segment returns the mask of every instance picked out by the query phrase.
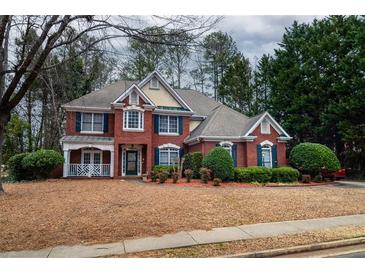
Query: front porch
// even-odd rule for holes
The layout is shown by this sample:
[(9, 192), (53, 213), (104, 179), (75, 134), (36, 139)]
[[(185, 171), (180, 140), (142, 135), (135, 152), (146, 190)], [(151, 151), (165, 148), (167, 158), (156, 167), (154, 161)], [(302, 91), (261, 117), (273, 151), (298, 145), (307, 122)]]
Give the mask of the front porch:
[(62, 143), (64, 154), (64, 158), (65, 160), (63, 168), (63, 177), (114, 177), (114, 142), (113, 138), (107, 137), (77, 136), (66, 136), (62, 138)]

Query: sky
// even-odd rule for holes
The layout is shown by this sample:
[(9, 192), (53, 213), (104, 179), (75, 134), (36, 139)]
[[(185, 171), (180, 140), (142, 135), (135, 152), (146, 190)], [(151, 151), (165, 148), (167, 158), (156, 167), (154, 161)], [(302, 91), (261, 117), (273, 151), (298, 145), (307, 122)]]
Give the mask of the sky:
[(304, 22), (309, 23), (315, 18), (321, 18), (324, 16), (225, 16), (222, 20), (216, 27), (216, 29), (226, 32), (231, 35), (237, 44), (238, 49), (247, 57), (250, 59), (251, 63), (255, 63), (255, 57), (259, 58), (264, 54), (274, 54), (274, 48), (278, 48), (278, 44), (281, 40), (286, 27), (290, 27), (295, 20), (300, 23)]

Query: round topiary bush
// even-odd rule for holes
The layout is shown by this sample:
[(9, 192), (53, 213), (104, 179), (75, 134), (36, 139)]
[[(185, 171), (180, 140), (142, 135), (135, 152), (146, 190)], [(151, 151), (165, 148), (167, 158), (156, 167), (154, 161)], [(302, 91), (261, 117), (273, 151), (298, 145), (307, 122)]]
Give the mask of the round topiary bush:
[(234, 165), (232, 157), (230, 155), (227, 150), (221, 147), (216, 147), (208, 152), (208, 153), (204, 158), (202, 163), (203, 167), (209, 168), (211, 170), (213, 179), (214, 178), (219, 178), (224, 181), (225, 180), (229, 180), (227, 179), (233, 178), (234, 172)]
[(42, 149), (28, 154), (23, 158), (22, 163), (23, 168), (24, 168), (30, 172), (32, 172), (32, 178), (28, 179), (44, 179), (49, 177), (54, 168), (58, 166), (63, 164), (64, 160), (63, 156), (60, 153), (53, 150), (48, 150)]
[(326, 146), (321, 144), (315, 143), (301, 143), (293, 148), (290, 153), (289, 160), (291, 165), (296, 168), (303, 173), (307, 173), (313, 176), (318, 175), (323, 169), (330, 172), (337, 171), (340, 167), (340, 163), (337, 157), (333, 151)]

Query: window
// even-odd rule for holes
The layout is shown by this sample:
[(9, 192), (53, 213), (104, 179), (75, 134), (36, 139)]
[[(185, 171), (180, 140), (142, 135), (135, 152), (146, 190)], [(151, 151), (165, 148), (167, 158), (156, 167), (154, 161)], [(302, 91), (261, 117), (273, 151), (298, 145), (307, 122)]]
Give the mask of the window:
[(159, 156), (159, 164), (162, 165), (168, 166), (173, 165), (177, 165), (179, 160), (179, 150), (175, 148), (164, 148), (159, 150), (160, 155)]
[(159, 89), (159, 82), (157, 78), (153, 77), (150, 82), (150, 88), (153, 89)]
[(271, 146), (267, 145), (263, 145), (265, 146), (262, 146), (262, 166), (269, 168), (272, 168), (272, 165)]
[(123, 129), (139, 130), (143, 130), (143, 112), (137, 111), (125, 111), (124, 114), (124, 124)]
[(228, 143), (224, 143), (220, 145), (222, 146), (220, 147), (222, 147), (227, 150), (231, 157), (232, 157), (232, 145)]
[(178, 117), (176, 116), (172, 116), (160, 115), (159, 118), (160, 119), (159, 130), (160, 133), (174, 134), (178, 134)]
[(138, 101), (139, 97), (137, 93), (133, 91), (130, 95), (129, 98), (129, 104), (132, 105), (138, 105)]
[(265, 118), (261, 123), (261, 133), (264, 134), (270, 134), (270, 124)]
[(103, 114), (99, 113), (82, 113), (82, 116), (81, 121), (82, 119), (81, 127), (81, 131), (86, 132), (103, 132)]

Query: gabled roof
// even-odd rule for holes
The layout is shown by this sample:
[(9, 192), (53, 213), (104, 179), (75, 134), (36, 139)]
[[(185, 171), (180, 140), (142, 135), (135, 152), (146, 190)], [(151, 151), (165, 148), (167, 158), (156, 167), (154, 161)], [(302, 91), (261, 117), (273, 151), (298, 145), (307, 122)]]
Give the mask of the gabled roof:
[(154, 71), (151, 73), (146, 77), (139, 83), (138, 84), (139, 87), (142, 88), (154, 77), (156, 77), (164, 86), (170, 93), (179, 104), (184, 108), (192, 112), (192, 110), (190, 107), (179, 95), (168, 83), (161, 74), (157, 71)]
[(94, 108), (107, 109), (111, 109), (111, 103), (123, 92), (127, 89), (133, 84), (137, 82), (131, 81), (122, 80), (111, 84), (99, 90), (92, 92), (74, 100), (63, 105), (66, 109), (69, 108), (78, 108), (76, 107), (85, 108)]
[(279, 133), (277, 134), (283, 135), (283, 137), (291, 138), (289, 135), (280, 125), (268, 112), (265, 112), (252, 118), (251, 125), (247, 127), (243, 133), (243, 136), (246, 137), (250, 135), (260, 124), (264, 119), (267, 119), (270, 123), (273, 128)]
[(112, 102), (114, 103), (118, 103), (116, 102), (122, 101), (128, 96), (129, 96), (132, 91), (136, 91), (140, 97), (144, 100), (144, 102), (153, 106), (155, 106), (155, 105), (152, 101), (136, 84), (133, 84), (117, 98)]
[(200, 137), (204, 138), (208, 137), (227, 138), (231, 137), (240, 138), (244, 129), (249, 119), (247, 116), (232, 109), (224, 105), (221, 104), (215, 108), (208, 114), (206, 119), (195, 129), (191, 132), (190, 136), (186, 139), (186, 143)]

